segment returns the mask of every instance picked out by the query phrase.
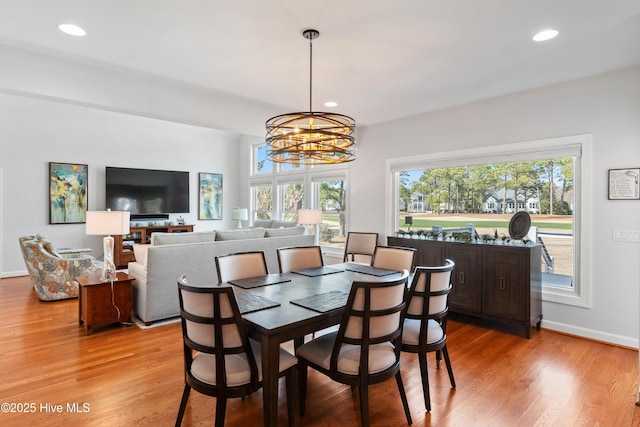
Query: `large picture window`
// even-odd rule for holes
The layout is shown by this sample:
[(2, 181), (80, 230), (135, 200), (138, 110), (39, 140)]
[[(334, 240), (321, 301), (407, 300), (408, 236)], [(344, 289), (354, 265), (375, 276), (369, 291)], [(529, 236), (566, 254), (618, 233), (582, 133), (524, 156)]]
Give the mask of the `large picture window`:
[(531, 214), (532, 226), (528, 238), (542, 246), (543, 299), (580, 305), (589, 305), (588, 262), (581, 262), (588, 254), (587, 240), (581, 232), (589, 221), (587, 205), (591, 199), (581, 191), (585, 187), (587, 161), (590, 149), (590, 136), (581, 136), (539, 141), (429, 156), (422, 161), (418, 158), (404, 159), (393, 159), (389, 162), (392, 184), (393, 210), (390, 214), (390, 234), (430, 232), (435, 225), (445, 229), (461, 229), (473, 224), (478, 236), (495, 236), (508, 237), (509, 219), (517, 212), (523, 211)]

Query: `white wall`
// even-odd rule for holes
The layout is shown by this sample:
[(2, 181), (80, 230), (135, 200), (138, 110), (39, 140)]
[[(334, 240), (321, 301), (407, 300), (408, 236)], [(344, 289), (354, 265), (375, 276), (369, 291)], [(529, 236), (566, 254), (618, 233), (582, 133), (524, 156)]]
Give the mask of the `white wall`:
[[(102, 255), (101, 237), (84, 235), (84, 224), (48, 225), (48, 162), (56, 162), (88, 164), (88, 210), (100, 210), (105, 208), (105, 166), (178, 170), (190, 172), (190, 213), (183, 216), (188, 224), (196, 224), (195, 231), (236, 227), (230, 216), (231, 207), (247, 204), (246, 181), (240, 163), (241, 138), (239, 134), (224, 132), (205, 128), (28, 97), (0, 93), (0, 169), (3, 175), (0, 199), (3, 207), (0, 217), (0, 264), (2, 276), (25, 274), (26, 270), (18, 245), (18, 236), (41, 233), (59, 247), (92, 247), (96, 256)], [(223, 173), (223, 220), (197, 221), (198, 204), (198, 172)]]
[(607, 170), (614, 168), (640, 168), (640, 66), (594, 77), (505, 96), (446, 110), (411, 117), (364, 128), (361, 133), (357, 159), (350, 167), (350, 223), (351, 230), (370, 230), (385, 234), (385, 213), (386, 193), (369, 190), (373, 188), (385, 188), (386, 177), (383, 172), (387, 158), (442, 152), (581, 134), (592, 134), (594, 158), (592, 195), (592, 228), (586, 231), (594, 242), (590, 258), (582, 261), (592, 263), (592, 308), (582, 308), (547, 302), (543, 303), (544, 326), (554, 329), (629, 346), (638, 347), (639, 326), (640, 244), (612, 242), (612, 228), (640, 230), (640, 201), (608, 201), (607, 196)]

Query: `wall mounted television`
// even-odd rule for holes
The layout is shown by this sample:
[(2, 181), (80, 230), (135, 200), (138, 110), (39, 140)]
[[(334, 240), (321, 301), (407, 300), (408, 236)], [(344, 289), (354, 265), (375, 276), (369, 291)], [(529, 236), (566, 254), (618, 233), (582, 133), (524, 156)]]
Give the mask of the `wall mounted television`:
[(189, 190), (189, 172), (177, 171), (125, 168), (107, 166), (105, 170), (106, 192), (106, 208), (112, 210), (129, 211), (134, 218), (159, 216), (174, 213), (189, 213), (190, 209)]

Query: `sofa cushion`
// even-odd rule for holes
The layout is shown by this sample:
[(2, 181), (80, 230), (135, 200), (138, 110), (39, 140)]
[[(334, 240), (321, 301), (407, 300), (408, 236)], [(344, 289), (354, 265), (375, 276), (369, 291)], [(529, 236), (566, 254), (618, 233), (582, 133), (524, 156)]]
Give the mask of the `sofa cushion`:
[(284, 228), (270, 229), (265, 230), (265, 236), (266, 238), (270, 237), (274, 237), (293, 236), (303, 235), (305, 231), (305, 227), (301, 226)]
[(283, 228), (294, 227), (298, 225), (296, 221), (285, 221), (273, 220), (272, 224), (270, 228), (274, 229)]
[(171, 233), (166, 233), (154, 232), (151, 237), (151, 244), (156, 246), (160, 245), (194, 243), (201, 243), (212, 242), (216, 240), (216, 231), (203, 231), (201, 232)]
[(137, 262), (143, 266), (144, 270), (148, 269), (147, 268), (147, 259), (148, 249), (150, 245), (134, 244), (133, 247), (134, 254), (136, 262)]
[(225, 230), (216, 230), (216, 241), (235, 240), (240, 240), (261, 238), (265, 237), (265, 228), (253, 228), (251, 229)]
[(254, 228), (261, 227), (266, 229), (267, 228), (272, 228), (272, 226), (273, 220), (255, 220), (253, 226)]

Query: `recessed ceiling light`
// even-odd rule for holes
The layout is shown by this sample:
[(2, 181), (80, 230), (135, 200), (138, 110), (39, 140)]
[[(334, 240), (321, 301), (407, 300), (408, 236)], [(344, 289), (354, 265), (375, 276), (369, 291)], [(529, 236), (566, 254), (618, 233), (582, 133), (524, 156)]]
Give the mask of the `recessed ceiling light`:
[(335, 101), (328, 101), (324, 103), (324, 106), (329, 107), (335, 107), (339, 104)]
[(533, 40), (536, 41), (544, 41), (549, 40), (557, 36), (559, 33), (557, 30), (553, 29), (548, 29), (543, 31), (542, 31), (533, 36)]
[(58, 27), (61, 31), (67, 34), (74, 36), (85, 36), (87, 32), (83, 29), (75, 25), (71, 24), (60, 24)]

